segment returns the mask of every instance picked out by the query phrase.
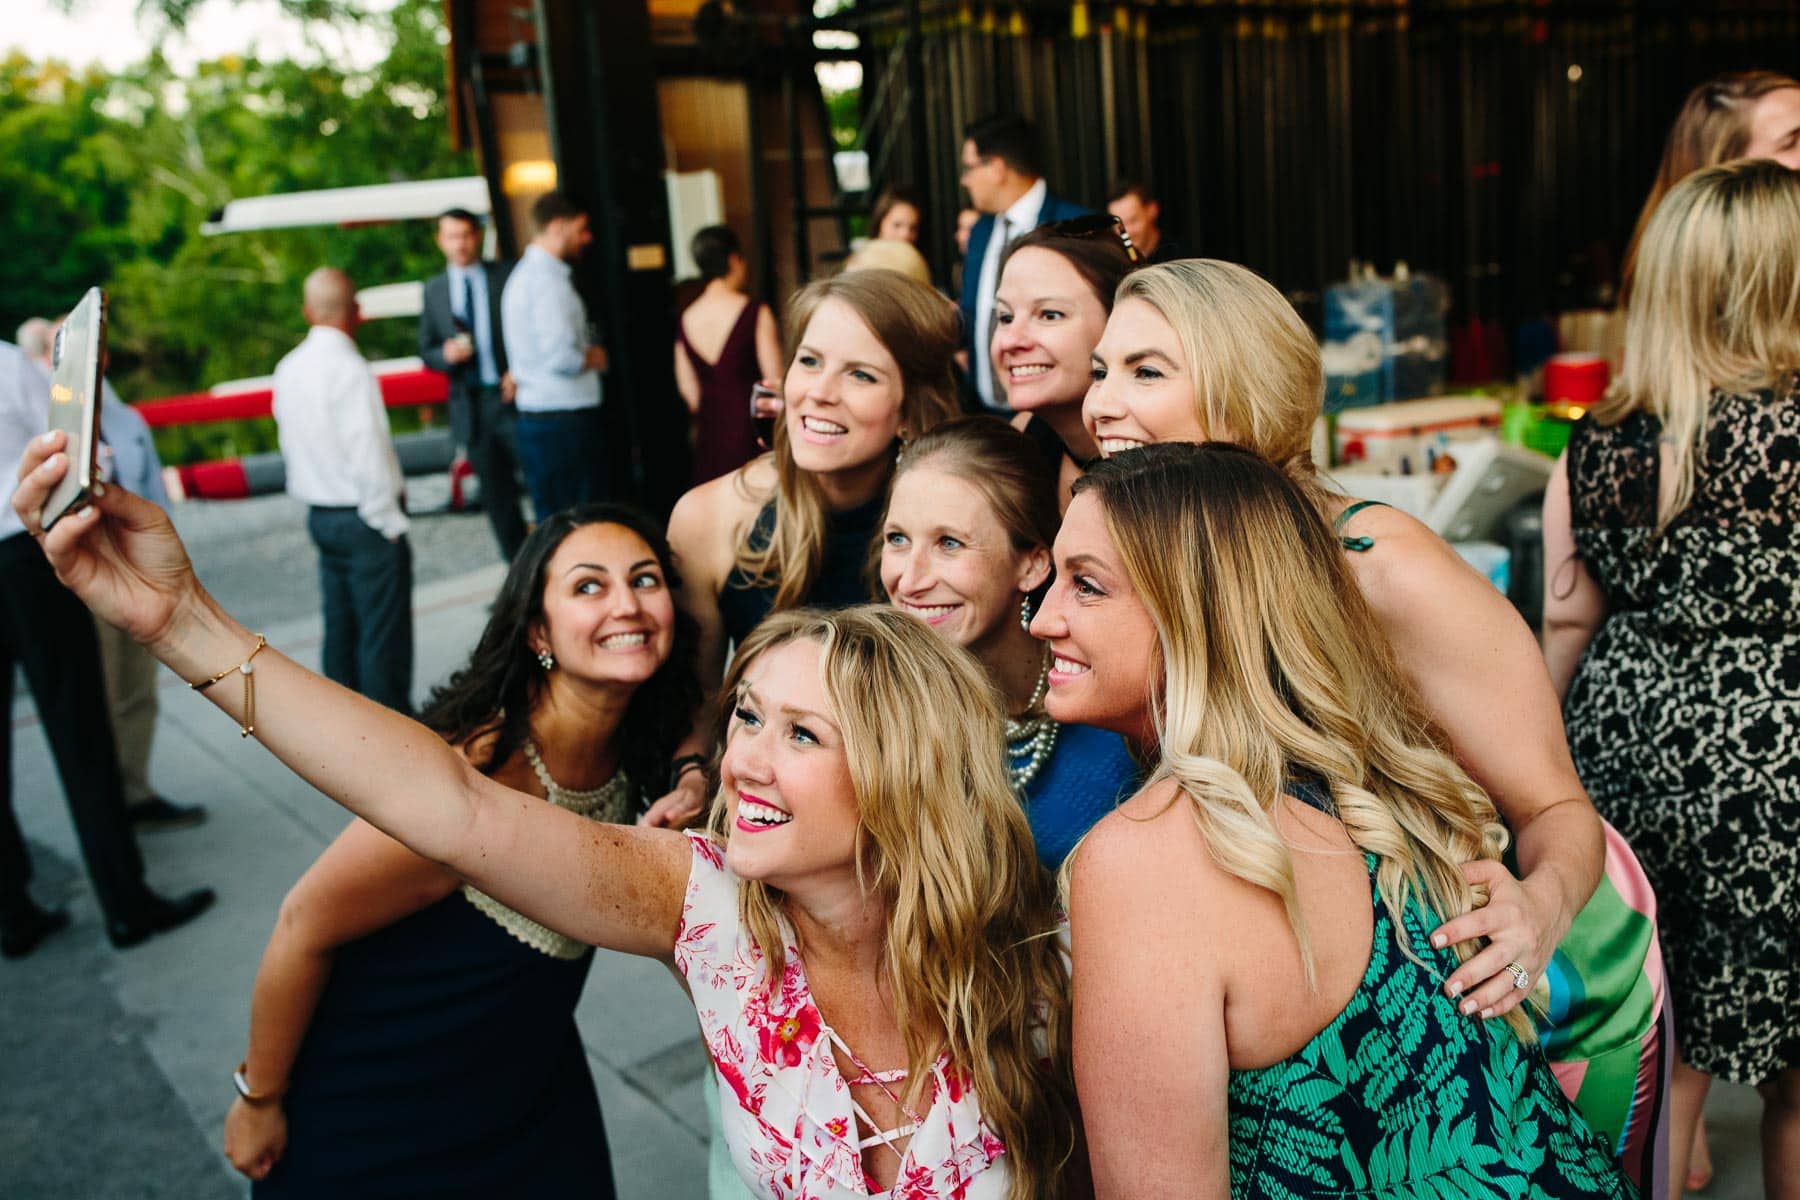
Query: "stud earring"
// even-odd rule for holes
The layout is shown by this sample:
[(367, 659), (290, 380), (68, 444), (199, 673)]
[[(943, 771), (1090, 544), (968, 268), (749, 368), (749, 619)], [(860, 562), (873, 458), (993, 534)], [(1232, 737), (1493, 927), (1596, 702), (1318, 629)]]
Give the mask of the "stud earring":
[(1020, 613), (1020, 624), (1022, 629), (1028, 633), (1033, 614), (1031, 597), (1027, 595), (1021, 600)]
[(536, 658), (541, 667), (547, 672), (553, 669), (555, 665), (555, 659), (547, 647), (538, 651)]

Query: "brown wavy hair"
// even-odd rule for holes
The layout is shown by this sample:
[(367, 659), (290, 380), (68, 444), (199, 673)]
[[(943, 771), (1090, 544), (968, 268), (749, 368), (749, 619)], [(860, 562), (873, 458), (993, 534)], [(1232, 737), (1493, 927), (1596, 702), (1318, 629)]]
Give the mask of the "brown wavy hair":
[[(848, 272), (804, 286), (789, 300), (784, 318), (786, 345), (799, 347), (810, 319), (827, 299), (849, 304), (895, 359), (902, 379), (901, 429), (915, 437), (960, 411), (952, 358), (961, 343), (956, 309), (933, 289), (893, 270), (871, 269)], [(823, 563), (827, 508), (822, 489), (812, 475), (795, 464), (785, 420), (777, 423), (772, 454), (776, 476), (774, 525), (767, 543), (759, 548), (747, 541), (738, 547), (734, 563), (753, 587), (774, 587), (772, 610), (778, 612), (805, 603)]]

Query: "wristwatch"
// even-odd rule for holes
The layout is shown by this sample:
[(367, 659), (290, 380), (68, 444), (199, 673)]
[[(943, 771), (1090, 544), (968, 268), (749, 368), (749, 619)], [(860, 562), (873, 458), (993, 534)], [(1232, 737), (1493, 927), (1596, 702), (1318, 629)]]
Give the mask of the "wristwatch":
[(693, 769), (704, 771), (706, 766), (706, 756), (698, 754), (690, 754), (675, 758), (671, 763), (668, 790), (673, 791), (680, 781), (684, 774)]

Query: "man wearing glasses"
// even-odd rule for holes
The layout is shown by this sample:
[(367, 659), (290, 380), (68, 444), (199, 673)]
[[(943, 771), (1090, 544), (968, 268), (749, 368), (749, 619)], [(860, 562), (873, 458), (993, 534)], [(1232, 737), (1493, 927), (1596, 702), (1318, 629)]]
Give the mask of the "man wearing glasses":
[(1009, 242), (1040, 225), (1085, 215), (1091, 210), (1050, 193), (1042, 176), (1034, 125), (1019, 114), (998, 112), (968, 124), (961, 150), (961, 182), (981, 216), (970, 233), (964, 267), (960, 304), (966, 345), (975, 388), (983, 404), (992, 408), (1004, 405), (1004, 396), (994, 380), (987, 350), (991, 332), (1000, 261)]

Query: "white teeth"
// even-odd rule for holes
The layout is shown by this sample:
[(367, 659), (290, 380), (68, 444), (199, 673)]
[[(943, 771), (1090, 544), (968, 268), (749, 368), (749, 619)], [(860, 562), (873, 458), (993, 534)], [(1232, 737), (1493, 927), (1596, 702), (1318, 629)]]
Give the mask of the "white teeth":
[(1147, 443), (1139, 440), (1123, 438), (1101, 438), (1098, 443), (1102, 454), (1108, 456), (1144, 447)]
[(808, 415), (802, 417), (803, 426), (809, 431), (825, 435), (840, 435), (847, 432), (847, 427)]
[(641, 633), (628, 633), (612, 635), (601, 640), (601, 647), (608, 649), (613, 649), (640, 646), (647, 642), (647, 634)]
[(944, 615), (954, 611), (957, 605), (948, 605), (928, 606), (907, 603), (905, 607), (912, 612), (926, 618)]
[(1052, 669), (1057, 673), (1067, 675), (1084, 673), (1092, 669), (1086, 664), (1067, 659), (1058, 655), (1053, 657)]
[(1053, 366), (1038, 364), (1024, 365), (1009, 367), (1010, 374), (1014, 378), (1043, 375), (1053, 370)]
[(763, 802), (740, 797), (738, 812), (740, 818), (752, 824), (770, 826), (785, 824), (793, 819), (792, 815)]

